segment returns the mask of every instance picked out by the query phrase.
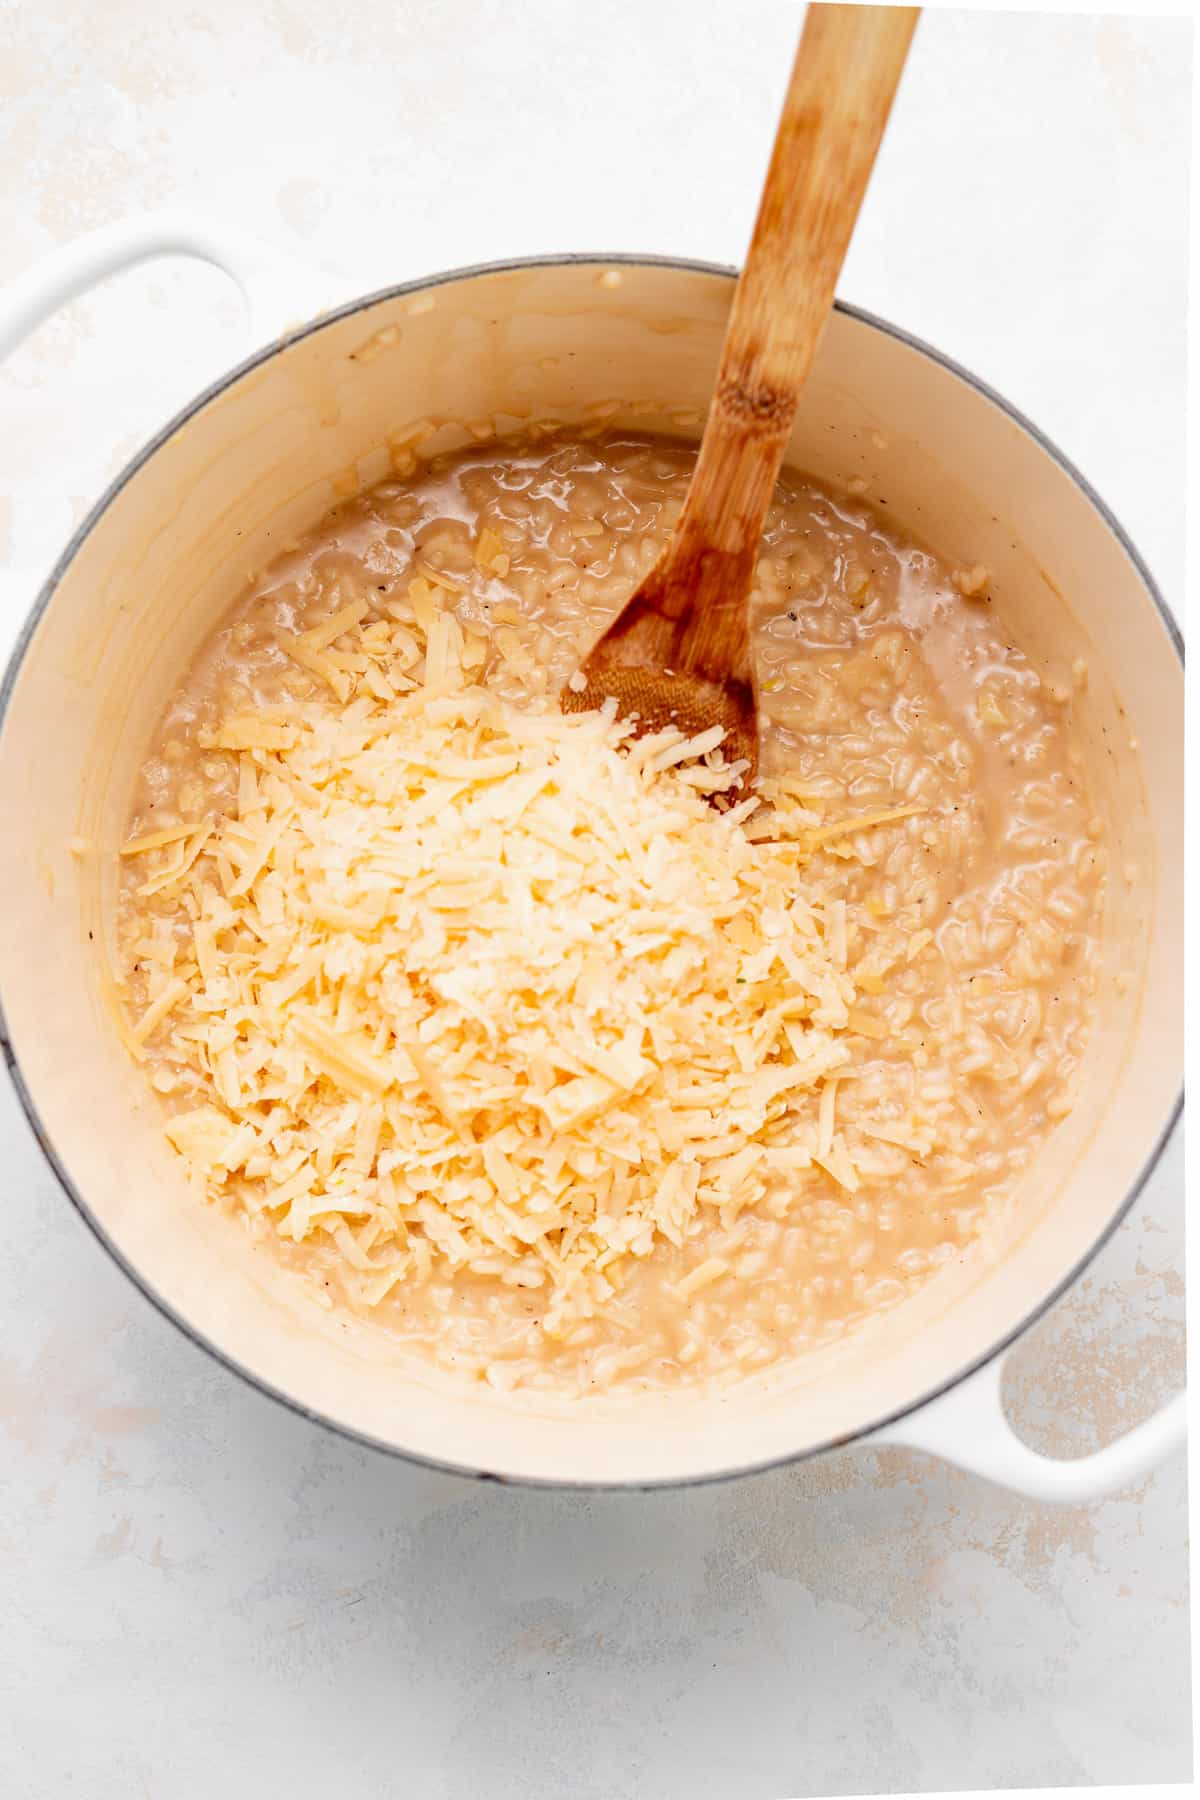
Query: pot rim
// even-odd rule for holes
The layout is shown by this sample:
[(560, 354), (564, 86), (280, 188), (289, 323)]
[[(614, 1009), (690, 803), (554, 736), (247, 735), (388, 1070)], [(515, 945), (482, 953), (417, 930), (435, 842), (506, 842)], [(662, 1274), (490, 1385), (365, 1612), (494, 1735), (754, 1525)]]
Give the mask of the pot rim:
[[(997, 1359), (1060, 1301), (1124, 1221), (1157, 1168), (1183, 1114), (1184, 1093), (1182, 1080), (1169, 1112), (1126, 1195), (1087, 1250), (1014, 1327), (984, 1351), (913, 1400), (870, 1423), (796, 1452), (689, 1476), (595, 1481), (514, 1475), (446, 1461), (389, 1442), (334, 1419), (254, 1373), (187, 1320), (148, 1281), (108, 1235), (61, 1162), (26, 1083), (10, 1036), (0, 991), (0, 1049), (20, 1103), (39, 1146), (60, 1187), (101, 1246), (152, 1306), (188, 1339), (250, 1388), (311, 1423), (354, 1443), (412, 1465), (470, 1479), (513, 1487), (590, 1492), (639, 1492), (713, 1485), (793, 1465), (870, 1438), (880, 1431), (920, 1412)], [(633, 253), (570, 252), (514, 258), (469, 265), (381, 288), (332, 308), (261, 347), (201, 391), (146, 442), (105, 489), (72, 534), (37, 593), (14, 644), (0, 686), (0, 735), (19, 673), (36, 628), (83, 543), (128, 483), (165, 443), (238, 380), (292, 345), (376, 304), (462, 280), (530, 269), (579, 266), (657, 267), (736, 280), (735, 267), (693, 258)], [(1185, 661), (1184, 637), (1148, 566), (1115, 515), (1076, 465), (1030, 420), (986, 382), (924, 340), (862, 308), (838, 299), (833, 310), (893, 339), (959, 379), (1000, 410), (1064, 471), (1098, 514), (1131, 561), (1183, 666)]]

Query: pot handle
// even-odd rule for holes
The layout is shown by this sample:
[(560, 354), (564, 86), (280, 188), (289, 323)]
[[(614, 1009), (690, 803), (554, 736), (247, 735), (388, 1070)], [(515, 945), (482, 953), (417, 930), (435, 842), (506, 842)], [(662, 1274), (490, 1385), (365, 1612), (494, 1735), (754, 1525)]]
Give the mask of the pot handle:
[(1146, 1475), (1186, 1441), (1186, 1392), (1178, 1393), (1149, 1418), (1098, 1452), (1072, 1459), (1054, 1459), (1034, 1451), (1017, 1436), (1004, 1413), (1001, 1392), (1004, 1358), (1000, 1356), (913, 1414), (871, 1435), (871, 1445), (896, 1445), (923, 1451), (1032, 1499), (1061, 1503), (1078, 1503), (1099, 1499)]
[(181, 255), (207, 262), (225, 271), (241, 289), (249, 311), (252, 341), (257, 345), (286, 334), (334, 303), (337, 293), (333, 277), (248, 235), (184, 215), (157, 213), (99, 228), (54, 251), (0, 291), (0, 358), (5, 356), (56, 309), (113, 274), (154, 258)]
[[(170, 213), (158, 213), (102, 227), (56, 250), (0, 290), (0, 359), (6, 356), (57, 309), (113, 274), (158, 257), (183, 256), (209, 262), (229, 275), (242, 292), (249, 317), (251, 348), (286, 337), (343, 297), (333, 277), (258, 240), (221, 225)], [(0, 663), (44, 575), (45, 570), (0, 569)], [(71, 520), (64, 502), (63, 539), (69, 537)]]

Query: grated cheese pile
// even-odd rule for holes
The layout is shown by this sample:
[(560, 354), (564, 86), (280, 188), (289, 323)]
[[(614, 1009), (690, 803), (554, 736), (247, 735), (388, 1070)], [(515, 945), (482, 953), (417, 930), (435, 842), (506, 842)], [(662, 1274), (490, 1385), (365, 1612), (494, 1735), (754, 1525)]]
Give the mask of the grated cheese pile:
[[(553, 1337), (605, 1304), (635, 1259), (762, 1200), (773, 1178), (816, 1164), (852, 1193), (856, 1169), (835, 1115), (851, 1034), (884, 1035), (861, 1006), (847, 962), (845, 901), (807, 899), (797, 873), (808, 855), (915, 807), (826, 824), (780, 784), (768, 830), (753, 798), (718, 816), (703, 795), (736, 784), (713, 732), (687, 741), (676, 731), (639, 739), (608, 711), (563, 717), (551, 702), (518, 711), (478, 684), (484, 658), (421, 581), (421, 593), (373, 618), (359, 601), (283, 646), (324, 687), (308, 698), (223, 718), (200, 745), (236, 764), (236, 803), (226, 812), (148, 833), (123, 847), (141, 874), (142, 932), (134, 946), (143, 985), (126, 1040), (174, 1104), (167, 1130), (201, 1194), (266, 1218), (286, 1239), (327, 1239), (373, 1305), (407, 1276), (463, 1270), (540, 1292), (541, 1327)], [(708, 1259), (687, 1280), (697, 1288), (725, 1272)]]

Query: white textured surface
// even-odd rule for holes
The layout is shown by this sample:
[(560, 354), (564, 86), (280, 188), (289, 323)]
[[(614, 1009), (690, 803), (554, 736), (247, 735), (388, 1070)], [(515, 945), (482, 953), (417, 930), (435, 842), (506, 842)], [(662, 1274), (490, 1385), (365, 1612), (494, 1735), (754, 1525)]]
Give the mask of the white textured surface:
[[(1042, 1510), (905, 1452), (856, 1452), (731, 1486), (656, 1496), (564, 1497), (480, 1488), (385, 1461), (311, 1429), (216, 1369), (137, 1297), (69, 1212), (5, 1088), (0, 1094), (0, 1445), (5, 1627), (0, 1655), (0, 1790), (10, 1795), (207, 1800), (214, 1792), (645, 1800), (1186, 1779), (1191, 1771), (1183, 1460), (1094, 1509)], [(0, 280), (83, 229), (154, 205), (197, 207), (343, 270), (346, 293), (464, 261), (565, 248), (659, 250), (736, 260), (743, 247), (800, 9), (776, 4), (501, 4), (198, 0), (184, 10), (137, 0), (50, 0), (19, 9), (0, 3), (0, 167), (5, 201)], [(1024, 408), (1080, 463), (1138, 541), (1171, 599), (1181, 604), (1186, 143), (1191, 44), (1184, 22), (928, 14), (842, 292), (954, 353)], [(239, 351), (239, 313), (224, 281), (207, 271), (163, 268), (125, 278), (37, 335), (0, 378), (0, 555), (36, 567), (144, 433)], [(1175, 1154), (1075, 1292), (1017, 1353), (1011, 1383), (1014, 1416), (1040, 1448), (1085, 1447), (1133, 1421), (1179, 1379), (1182, 1363), (1182, 1165)]]

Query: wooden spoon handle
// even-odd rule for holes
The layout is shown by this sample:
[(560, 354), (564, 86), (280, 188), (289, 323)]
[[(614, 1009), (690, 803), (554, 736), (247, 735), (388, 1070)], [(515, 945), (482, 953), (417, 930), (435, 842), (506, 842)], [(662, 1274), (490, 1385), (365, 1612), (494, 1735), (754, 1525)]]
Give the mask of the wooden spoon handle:
[(725, 732), (724, 748), (754, 776), (758, 754), (756, 680), (750, 642), (750, 594), (762, 528), (790, 434), (799, 395), (833, 300), (835, 287), (918, 17), (916, 8), (810, 4), (750, 247), (727, 328), (717, 385), (685, 503), (669, 544), (630, 600), (593, 647), (562, 703), (566, 710), (587, 710), (610, 698), (649, 730), (671, 722), (691, 734), (718, 723)]
[(794, 65), (747, 259), (738, 285), (724, 343), (718, 383), (677, 536), (735, 556), (757, 545), (794, 419), (798, 398), (833, 302), (837, 282), (918, 18), (918, 8), (811, 3)]

